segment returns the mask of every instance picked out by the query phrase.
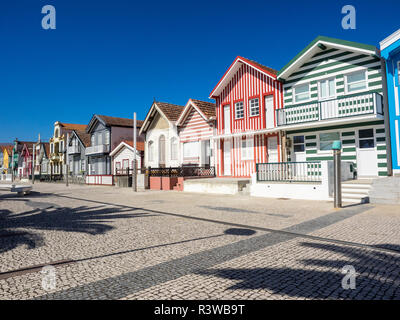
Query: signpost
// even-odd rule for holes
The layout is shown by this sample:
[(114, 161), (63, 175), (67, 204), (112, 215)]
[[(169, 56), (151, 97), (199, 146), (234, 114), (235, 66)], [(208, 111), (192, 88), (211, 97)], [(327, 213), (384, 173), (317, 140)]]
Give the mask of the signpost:
[(332, 147), (334, 154), (334, 208), (338, 208), (342, 207), (342, 199), (341, 178), (341, 141), (338, 140), (333, 142)]
[(65, 152), (66, 166), (66, 185), (68, 188), (69, 184), (68, 178), (69, 174), (69, 161), (68, 154), (67, 149), (68, 151), (69, 137), (69, 133), (67, 133), (67, 137), (66, 146), (63, 144), (64, 149), (66, 149), (62, 151)]
[(32, 180), (32, 184), (34, 184), (35, 164), (35, 157), (36, 149), (36, 145), (37, 144), (33, 143), (33, 158), (31, 168)]

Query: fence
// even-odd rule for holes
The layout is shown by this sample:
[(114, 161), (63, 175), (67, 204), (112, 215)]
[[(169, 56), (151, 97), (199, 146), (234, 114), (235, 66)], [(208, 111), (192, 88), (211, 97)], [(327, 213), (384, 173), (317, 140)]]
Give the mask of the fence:
[(317, 161), (313, 162), (291, 162), (269, 163), (259, 163), (256, 165), (257, 179), (258, 182), (266, 181), (289, 182), (321, 182), (321, 162)]
[(149, 168), (148, 173), (150, 177), (215, 177), (215, 168), (207, 166), (200, 167), (190, 166), (184, 166), (182, 167), (159, 168)]

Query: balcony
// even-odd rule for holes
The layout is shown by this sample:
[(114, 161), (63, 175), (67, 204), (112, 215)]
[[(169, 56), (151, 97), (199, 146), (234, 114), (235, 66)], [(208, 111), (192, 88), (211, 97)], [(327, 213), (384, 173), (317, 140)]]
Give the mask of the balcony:
[(102, 145), (97, 145), (86, 148), (85, 153), (86, 155), (103, 154), (108, 153), (110, 149), (109, 145), (101, 144)]
[(383, 115), (382, 102), (382, 96), (377, 93), (363, 93), (361, 94), (346, 96), (340, 98), (309, 103), (310, 104), (302, 104), (291, 106), (287, 108), (276, 110), (277, 126), (283, 126), (307, 123), (328, 120), (339, 120), (344, 118), (364, 116), (367, 115)]
[(67, 154), (79, 154), (81, 152), (80, 147), (79, 145), (71, 145), (73, 146), (68, 146), (67, 152), (69, 153)]

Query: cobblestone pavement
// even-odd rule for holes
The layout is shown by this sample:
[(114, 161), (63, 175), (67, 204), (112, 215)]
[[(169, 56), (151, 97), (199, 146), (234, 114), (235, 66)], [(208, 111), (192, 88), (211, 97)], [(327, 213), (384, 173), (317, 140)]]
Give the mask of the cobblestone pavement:
[[(32, 194), (21, 197), (0, 190), (0, 299), (338, 299), (400, 299), (399, 273), (400, 255), (400, 210), (397, 206), (367, 205), (351, 206), (335, 211), (331, 202), (265, 199), (242, 196), (228, 196), (148, 191), (134, 194), (130, 189), (71, 185), (36, 183)], [(48, 291), (42, 289), (41, 265), (56, 265), (56, 288)], [(352, 265), (356, 271), (356, 289), (342, 289), (342, 267)]]

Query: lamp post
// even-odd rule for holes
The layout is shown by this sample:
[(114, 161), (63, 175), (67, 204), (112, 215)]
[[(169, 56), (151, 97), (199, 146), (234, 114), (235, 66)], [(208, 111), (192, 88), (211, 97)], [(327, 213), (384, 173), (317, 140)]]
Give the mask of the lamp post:
[(342, 199), (341, 178), (341, 142), (342, 141), (338, 140), (333, 142), (332, 147), (334, 154), (334, 207), (339, 209), (342, 205)]
[(137, 128), (136, 119), (136, 112), (134, 112), (133, 115), (133, 143), (134, 153), (132, 173), (132, 187), (134, 192), (137, 192), (137, 180), (136, 161), (136, 156), (137, 152), (136, 145), (136, 132)]

